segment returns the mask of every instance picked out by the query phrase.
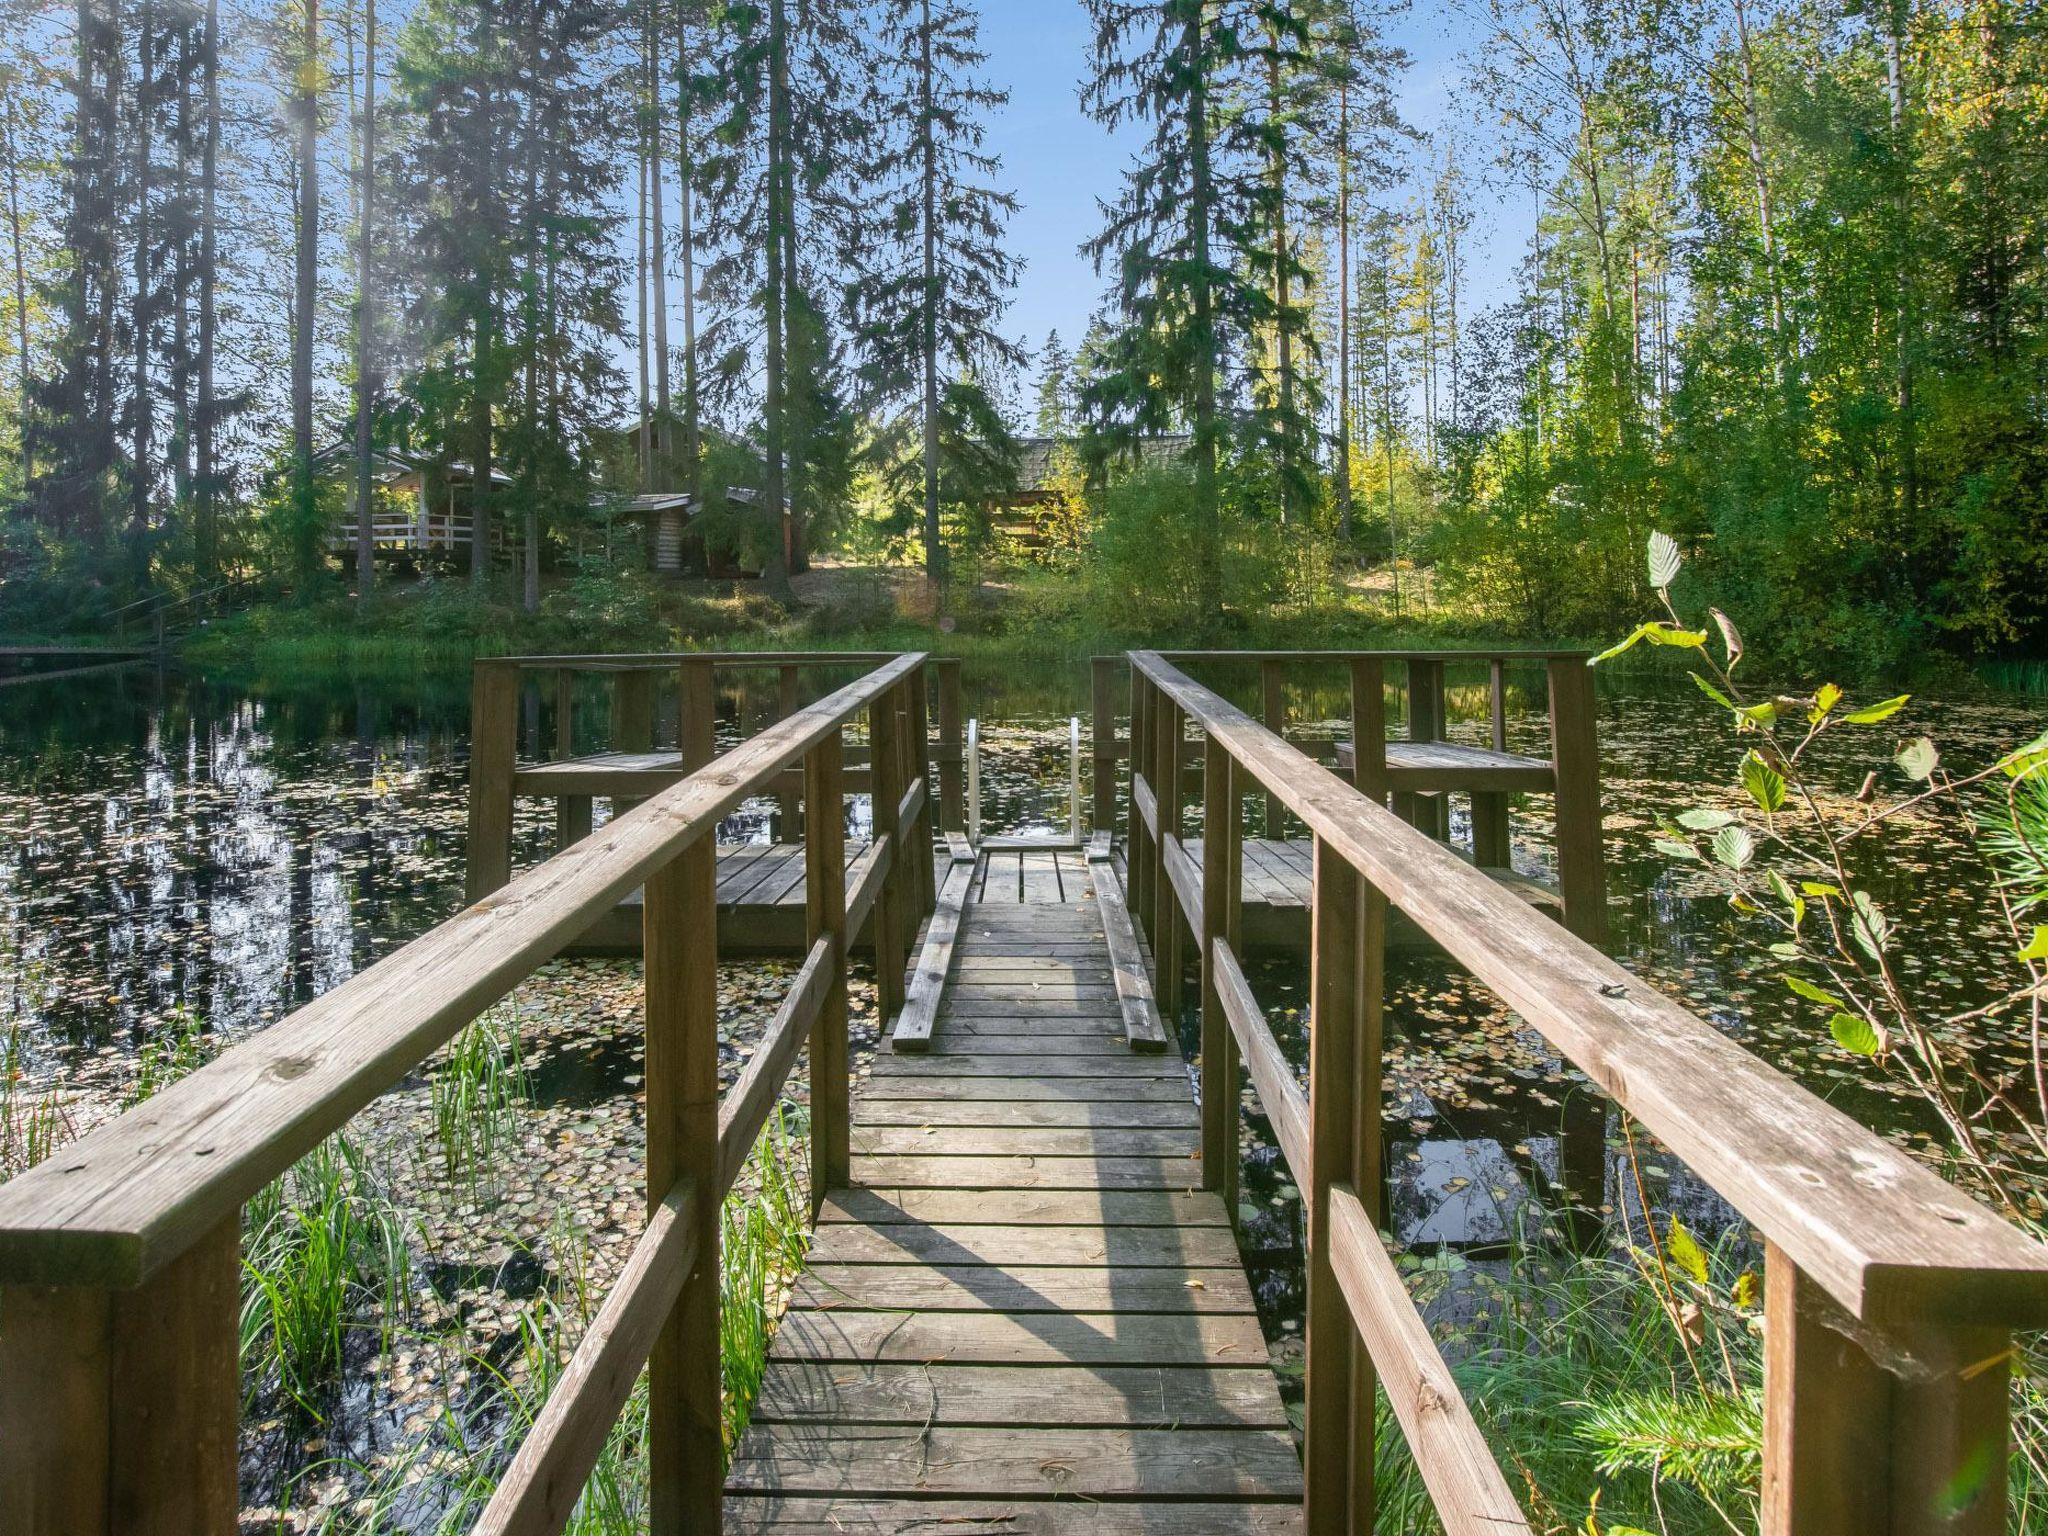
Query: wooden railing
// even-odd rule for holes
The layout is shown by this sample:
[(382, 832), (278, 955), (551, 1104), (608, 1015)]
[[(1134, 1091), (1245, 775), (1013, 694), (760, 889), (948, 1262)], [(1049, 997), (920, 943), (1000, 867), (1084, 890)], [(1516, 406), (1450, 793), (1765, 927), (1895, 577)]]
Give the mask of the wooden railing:
[[(1326, 764), (1338, 759), (1338, 743), (1289, 735), (1290, 690), (1306, 675), (1343, 675), (1356, 665), (1375, 665), (1386, 689), (1398, 689), (1405, 719), (1403, 736), (1390, 738), (1385, 707), (1356, 719), (1348, 751), (1357, 754), (1352, 776), (1403, 820), (1442, 842), (1450, 837), (1450, 796), (1437, 785), (1427, 792), (1408, 787), (1412, 773), (1382, 779), (1388, 749), (1417, 748), (1447, 741), (1451, 719), (1448, 674), (1479, 675), (1485, 696), (1486, 747), (1494, 754), (1509, 754), (1509, 689), (1512, 676), (1540, 670), (1546, 705), (1547, 756), (1527, 769), (1442, 769), (1468, 799), (1471, 861), (1484, 868), (1505, 869), (1511, 862), (1509, 815), (1515, 792), (1530, 790), (1553, 796), (1558, 897), (1568, 928), (1592, 943), (1605, 938), (1604, 886), (1599, 775), (1592, 686), (1583, 651), (1496, 648), (1465, 650), (1178, 651), (1156, 653), (1171, 665), (1216, 664), (1238, 674), (1256, 669), (1261, 722), (1304, 754)], [(1130, 743), (1116, 733), (1117, 683), (1123, 657), (1093, 658), (1094, 825), (1101, 830), (1115, 825), (1117, 762), (1130, 756)], [(1260, 824), (1266, 838), (1283, 836), (1283, 800), (1270, 792), (1262, 797)], [(1185, 746), (1190, 773), (1200, 770), (1200, 747)]]
[[(1766, 1239), (1763, 1528), (1767, 1536), (2005, 1532), (2010, 1330), (2048, 1323), (2048, 1251), (1881, 1138), (1819, 1099), (1390, 812), (1364, 782), (1346, 782), (1156, 653), (1132, 652), (1131, 887), (1162, 977), (1182, 964), (1181, 934), (1192, 933), (1201, 972), (1203, 1179), (1236, 1209), (1238, 1078), (1247, 1069), (1309, 1208), (1305, 1469), (1311, 1533), (1362, 1532), (1373, 1528), (1373, 1384), (1382, 1383), (1447, 1532), (1489, 1536), (1529, 1529), (1381, 1242), (1382, 957), (1388, 910), (1399, 909), (1740, 1211)], [(1245, 796), (1272, 795), (1314, 838), (1309, 1085), (1305, 1094), (1273, 1038), (1239, 963), (1236, 923)], [(1384, 703), (1380, 658), (1347, 656), (1357, 740), (1373, 739)], [(1179, 766), (1191, 723), (1200, 734), (1203, 858), (1198, 868), (1183, 843), (1186, 798)]]
[[(797, 764), (809, 807), (842, 805), (843, 729), (864, 712), (878, 762), (902, 765), (906, 803), (927, 799), (922, 723), (926, 657), (883, 657), (863, 676), (714, 758), (709, 666), (674, 658), (685, 684), (681, 750), (690, 775), (0, 1189), (0, 1531), (12, 1536), (228, 1534), (237, 1528), (239, 1243), (242, 1206), (637, 887), (644, 887), (648, 1224), (476, 1529), (505, 1534), (561, 1531), (643, 1363), (649, 1367), (653, 1530), (717, 1531), (722, 1484), (718, 1212), (804, 1041), (810, 1042), (812, 1199), (847, 1179), (849, 1153), (846, 1001), (848, 922), (842, 815), (804, 818), (809, 952), (743, 1077), (719, 1102), (714, 838), (720, 819)], [(876, 908), (899, 934), (930, 901), (929, 824), (894, 807), (877, 815)], [(903, 969), (897, 943), (893, 995), (900, 1003)]]
[[(574, 759), (590, 737), (601, 732), (606, 753), (651, 753), (654, 749), (662, 684), (673, 683), (678, 721), (728, 675), (772, 672), (776, 681), (770, 721), (785, 719), (799, 707), (805, 672), (880, 666), (895, 653), (823, 651), (520, 656), (493, 659), (477, 666), (472, 703), (467, 892), (478, 900), (509, 876), (514, 801), (521, 795), (547, 796), (556, 801), (557, 846), (566, 846), (590, 831), (592, 797), (519, 763), (522, 736), (539, 751), (537, 706), (545, 702), (553, 732), (546, 749), (557, 761)], [(935, 681), (937, 732), (928, 752), (939, 772), (934, 807), (942, 831), (965, 829), (964, 745), (959, 660), (933, 657), (926, 664)], [(790, 769), (762, 788), (779, 801), (775, 835), (785, 844), (800, 841), (801, 773)], [(843, 782), (853, 792), (871, 789), (867, 747), (846, 749)], [(589, 681), (605, 684), (607, 710), (593, 725)], [(660, 787), (673, 779), (673, 770), (647, 769), (646, 788)], [(920, 726), (927, 728), (932, 705), (922, 693), (916, 701)]]

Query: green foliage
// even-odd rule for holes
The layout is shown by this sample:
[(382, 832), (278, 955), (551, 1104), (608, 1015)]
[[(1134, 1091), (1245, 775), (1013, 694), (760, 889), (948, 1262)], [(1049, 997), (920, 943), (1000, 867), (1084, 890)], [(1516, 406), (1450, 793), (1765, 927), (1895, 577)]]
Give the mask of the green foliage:
[(476, 1019), (454, 1038), (430, 1079), (430, 1102), (444, 1176), (495, 1193), (497, 1178), (515, 1142), (517, 1113), (530, 1096), (516, 1019), (497, 1009)]
[(362, 1153), (347, 1138), (336, 1136), (316, 1149), (250, 1201), (243, 1213), (241, 1339), (243, 1371), (252, 1391), (274, 1388), (301, 1412), (317, 1420), (324, 1396), (342, 1370), (346, 1337), (366, 1308), (380, 1312), (387, 1330), (401, 1315), (409, 1297), (410, 1252), (403, 1221), (377, 1187)]

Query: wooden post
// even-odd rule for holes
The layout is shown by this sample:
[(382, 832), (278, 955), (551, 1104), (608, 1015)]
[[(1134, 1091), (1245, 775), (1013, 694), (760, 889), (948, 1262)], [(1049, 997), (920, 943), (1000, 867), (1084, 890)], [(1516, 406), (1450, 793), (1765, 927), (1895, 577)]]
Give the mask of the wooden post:
[(678, 739), (682, 769), (688, 773), (707, 764), (715, 757), (716, 702), (714, 664), (709, 657), (688, 657), (680, 663), (678, 675), (679, 690)]
[(903, 682), (903, 757), (908, 765), (903, 774), (903, 789), (916, 780), (924, 781), (924, 800), (902, 836), (911, 856), (907, 870), (914, 914), (904, 931), (906, 941), (916, 937), (919, 924), (938, 907), (938, 880), (932, 866), (932, 815), (938, 794), (938, 780), (932, 776), (932, 721), (922, 665)]
[(1894, 1536), (2003, 1536), (2007, 1523), (2009, 1334), (1998, 1328), (1918, 1325), (1901, 1329), (1889, 1341), (1904, 1357), (1900, 1374), (1890, 1374), (1836, 1325), (1849, 1326), (1828, 1297), (1775, 1245), (1766, 1246), (1763, 1536), (1839, 1536), (1877, 1531)]
[(1473, 861), (1481, 868), (1508, 868), (1512, 863), (1509, 812), (1510, 797), (1506, 792), (1474, 790), (1470, 793)]
[[(1444, 666), (1442, 662), (1428, 659), (1411, 659), (1408, 664), (1408, 738), (1414, 742), (1431, 742), (1443, 739), (1445, 721)], [(1405, 797), (1409, 808), (1406, 817), (1419, 829), (1440, 841), (1449, 836), (1448, 795), (1440, 793), (1415, 793)]]
[(1162, 693), (1156, 703), (1157, 717), (1154, 722), (1154, 768), (1159, 829), (1154, 850), (1152, 878), (1154, 923), (1151, 937), (1156, 973), (1155, 998), (1169, 1030), (1178, 1030), (1183, 1006), (1183, 953), (1181, 939), (1183, 921), (1176, 888), (1166, 867), (1167, 850), (1180, 836), (1183, 786), (1182, 757), (1184, 718), (1182, 711)]
[(1387, 797), (1386, 768), (1386, 726), (1383, 664), (1378, 657), (1358, 656), (1349, 661), (1354, 786), (1363, 794), (1383, 805)]
[(1111, 656), (1096, 656), (1091, 660), (1091, 722), (1093, 778), (1091, 804), (1091, 831), (1115, 833), (1116, 820), (1117, 753), (1116, 748), (1116, 721), (1113, 693), (1116, 659)]
[[(777, 793), (777, 841), (792, 845), (802, 838), (799, 798), (792, 792), (782, 788)], [(786, 719), (797, 710), (799, 702), (799, 673), (795, 665), (782, 665), (777, 668), (777, 693), (772, 723)]]
[(1491, 745), (1495, 751), (1505, 752), (1507, 748), (1505, 680), (1505, 661), (1496, 656), (1489, 661), (1489, 717)]
[(1205, 740), (1202, 888), (1202, 910), (1196, 922), (1201, 985), (1201, 1090), (1203, 1185), (1220, 1194), (1235, 1226), (1239, 1180), (1238, 1105), (1240, 1090), (1239, 1053), (1217, 989), (1214, 942), (1230, 936), (1234, 880), (1241, 830), (1230, 756), (1213, 735)]
[(470, 744), (466, 898), (472, 904), (504, 886), (510, 878), (519, 670), (515, 664), (501, 661), (478, 661), (473, 668)]
[(691, 1536), (720, 1530), (723, 1466), (719, 1324), (720, 1203), (719, 1199), (716, 856), (714, 832), (708, 827), (678, 855), (647, 878), (644, 898), (645, 1056), (648, 1202), (651, 1213), (680, 1179), (694, 1182), (697, 1260), (654, 1346), (649, 1365), (650, 1536)]
[(645, 752), (651, 750), (653, 742), (653, 674), (644, 670), (620, 670), (614, 674), (613, 693), (612, 750), (620, 752)]
[[(1262, 723), (1275, 734), (1284, 736), (1286, 721), (1285, 681), (1281, 665), (1278, 661), (1267, 659), (1259, 662), (1262, 714)], [(1268, 790), (1264, 798), (1263, 835), (1269, 839), (1280, 839), (1284, 833), (1284, 811), (1278, 796)]]
[(877, 1028), (886, 1034), (903, 1002), (906, 982), (905, 887), (902, 877), (909, 859), (898, 822), (900, 802), (906, 786), (902, 767), (901, 691), (891, 687), (869, 704), (871, 815), (874, 841), (889, 837), (892, 865), (882, 880), (872, 912), (877, 996)]
[(1557, 863), (1567, 929), (1589, 943), (1600, 944), (1606, 936), (1604, 853), (1594, 688), (1591, 669), (1580, 658), (1562, 657), (1548, 663), (1554, 783)]
[(135, 1290), (113, 1291), (65, 1287), (16, 1287), (0, 1290), (0, 1510), (0, 1532), (21, 1536), (230, 1536), (238, 1524), (239, 1327), (240, 1295), (238, 1215), (222, 1223)]
[[(577, 674), (572, 668), (562, 667), (556, 671), (554, 754), (557, 760), (566, 761), (575, 756), (574, 706)], [(586, 795), (557, 796), (557, 848), (567, 847), (588, 835), (591, 829), (591, 797)]]
[(939, 766), (939, 826), (943, 832), (964, 832), (966, 825), (964, 759), (964, 718), (961, 685), (961, 661), (957, 658), (942, 658), (937, 661), (940, 751)]
[(850, 936), (846, 935), (844, 829), (842, 790), (843, 738), (836, 729), (804, 758), (806, 926), (808, 944), (830, 935), (834, 946), (833, 971), (826, 997), (812, 1032), (810, 1047), (811, 1104), (810, 1193), (814, 1217), (828, 1192), (849, 1182), (850, 1159), (846, 965)]
[(1131, 809), (1126, 850), (1128, 907), (1136, 923), (1150, 936), (1152, 917), (1150, 881), (1153, 869), (1153, 838), (1137, 808), (1137, 791), (1141, 776), (1151, 789), (1151, 705), (1154, 690), (1135, 665), (1130, 672), (1130, 741), (1129, 746)]
[(1313, 851), (1310, 1047), (1310, 1188), (1303, 1193), (1308, 1203), (1305, 1442), (1306, 1530), (1313, 1536), (1345, 1536), (1374, 1527), (1374, 1375), (1331, 1266), (1329, 1236), (1330, 1184), (1350, 1183), (1377, 1223), (1385, 1218), (1380, 1208), (1380, 998), (1385, 902), (1319, 838)]

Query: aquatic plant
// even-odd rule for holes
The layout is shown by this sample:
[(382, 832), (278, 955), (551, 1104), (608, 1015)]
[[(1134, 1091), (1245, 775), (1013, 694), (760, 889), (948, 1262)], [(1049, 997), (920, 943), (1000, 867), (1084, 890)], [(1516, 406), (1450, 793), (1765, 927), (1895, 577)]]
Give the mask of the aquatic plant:
[(431, 1078), (430, 1095), (435, 1136), (446, 1177), (477, 1188), (495, 1189), (500, 1158), (511, 1146), (518, 1109), (531, 1098), (517, 1024), (494, 1010), (478, 1018), (455, 1037)]
[(722, 1421), (728, 1458), (745, 1428), (765, 1371), (769, 1343), (791, 1277), (800, 1270), (808, 1247), (810, 1221), (807, 1194), (807, 1150), (801, 1127), (807, 1118), (797, 1107), (785, 1105), (770, 1120), (722, 1213), (720, 1336), (723, 1383)]
[(344, 1137), (334, 1136), (251, 1200), (244, 1213), (241, 1359), (251, 1394), (272, 1385), (303, 1413), (318, 1419), (322, 1393), (342, 1372), (346, 1334), (373, 1310), (385, 1340), (410, 1295), (410, 1248), (402, 1220), (377, 1187), (362, 1153)]
[(136, 1057), (137, 1075), (126, 1102), (128, 1107), (143, 1102), (204, 1063), (209, 1054), (205, 1023), (194, 1010), (180, 1005), (172, 1007), (162, 1024), (143, 1040)]
[(60, 1095), (53, 1090), (28, 1091), (20, 1021), (10, 1024), (4, 1047), (0, 1047), (0, 1183), (39, 1164), (74, 1133)]

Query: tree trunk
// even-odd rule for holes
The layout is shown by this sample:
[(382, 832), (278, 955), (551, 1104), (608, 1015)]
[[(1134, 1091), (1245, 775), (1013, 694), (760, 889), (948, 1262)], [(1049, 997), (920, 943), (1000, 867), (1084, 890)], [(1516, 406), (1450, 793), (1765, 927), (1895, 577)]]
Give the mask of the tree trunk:
[(295, 106), (298, 117), (298, 207), (291, 372), (293, 502), (300, 557), (299, 578), (302, 598), (315, 575), (324, 530), (318, 529), (318, 504), (313, 472), (313, 369), (319, 252), (318, 87), (316, 77), (320, 55), (319, 0), (303, 0), (302, 54)]
[(4, 119), (0, 119), (0, 132), (6, 136), (0, 150), (5, 152), (7, 178), (7, 202), (10, 237), (17, 352), (19, 446), (22, 462), (22, 481), (24, 488), (34, 480), (33, 444), (29, 424), (31, 374), (26, 304), (27, 298), (22, 218), (20, 209), (15, 98), (9, 92)]
[(1214, 197), (1210, 157), (1203, 3), (1199, 0), (1178, 0), (1185, 16), (1182, 48), (1190, 82), (1186, 110), (1191, 176), (1188, 222), (1192, 252), (1191, 295), (1193, 352), (1196, 362), (1192, 419), (1197, 498), (1197, 606), (1204, 622), (1215, 623), (1222, 618), (1221, 523), (1217, 481), (1219, 423), (1216, 388), (1220, 363), (1211, 279), (1211, 223)]
[(940, 521), (940, 472), (938, 319), (940, 284), (937, 259), (937, 156), (934, 129), (934, 73), (931, 0), (922, 0), (919, 71), (919, 133), (921, 164), (922, 269), (921, 358), (923, 369), (923, 407), (922, 434), (925, 566), (936, 615), (943, 603), (945, 563)]
[(144, 0), (139, 8), (137, 46), (138, 76), (135, 91), (135, 213), (132, 318), (134, 353), (132, 498), (129, 533), (131, 574), (138, 587), (146, 583), (149, 575), (149, 525), (153, 470), (153, 406), (150, 367), (150, 340), (152, 328), (152, 247), (151, 208), (155, 103), (154, 12), (151, 0)]
[(218, 478), (214, 373), (217, 321), (217, 168), (221, 123), (219, 84), (219, 39), (218, 0), (207, 0), (202, 50), (206, 76), (201, 171), (197, 397), (195, 404), (195, 550), (199, 578), (208, 581), (218, 576)]
[[(494, 463), (493, 409), (496, 386), (497, 301), (489, 255), (480, 254), (473, 278), (476, 290), (473, 324), (473, 382), (471, 398), (470, 573), (473, 586), (482, 591), (489, 578), (494, 507), (492, 472)], [(487, 227), (472, 234), (472, 242), (480, 246), (502, 234), (502, 216), (496, 201), (496, 104), (490, 79), (480, 82), (477, 125), (482, 147), (481, 220)], [(490, 6), (479, 7), (480, 57), (488, 61), (495, 53)]]
[(1273, 220), (1272, 251), (1275, 313), (1276, 403), (1279, 420), (1278, 453), (1279, 518), (1284, 528), (1290, 521), (1293, 500), (1294, 368), (1292, 353), (1290, 261), (1284, 133), (1281, 90), (1280, 39), (1276, 22), (1269, 22), (1267, 70), (1271, 139), (1268, 148), (1268, 171)]
[(180, 15), (177, 26), (176, 111), (173, 130), (176, 144), (176, 166), (172, 207), (177, 211), (172, 231), (172, 292), (173, 320), (171, 384), (172, 425), (169, 452), (172, 481), (172, 516), (189, 514), (191, 490), (191, 352), (190, 293), (191, 121), (189, 84), (191, 76), (191, 29), (188, 18)]
[(373, 413), (378, 384), (375, 368), (375, 279), (373, 271), (375, 206), (377, 0), (366, 0), (364, 85), (361, 115), (358, 211), (355, 438), (355, 559), (359, 605), (367, 606), (373, 597), (375, 565), (372, 441)]
[(1913, 296), (1915, 251), (1911, 189), (1913, 144), (1911, 139), (1904, 43), (1910, 16), (1909, 0), (1891, 0), (1884, 42), (1894, 162), (1896, 223), (1894, 232), (1896, 315), (1895, 392), (1899, 431), (1901, 535), (1908, 540), (1917, 536), (1919, 496), (1915, 386), (1915, 354), (1917, 346), (1917, 314)]
[(767, 203), (764, 298), (765, 349), (764, 368), (764, 515), (768, 518), (770, 552), (763, 571), (766, 590), (779, 600), (790, 596), (790, 558), (783, 539), (784, 457), (786, 449), (785, 368), (785, 288), (783, 227), (786, 220), (784, 170), (788, 151), (787, 54), (785, 0), (769, 0), (769, 116), (765, 174)]
[(692, 94), (689, 83), (687, 7), (691, 0), (678, 0), (678, 120), (679, 235), (682, 291), (683, 363), (683, 488), (696, 498), (700, 490), (701, 439), (696, 347), (693, 208), (694, 150), (692, 135)]
[(653, 345), (657, 430), (655, 448), (663, 467), (661, 490), (673, 489), (669, 481), (673, 452), (668, 338), (667, 259), (662, 143), (663, 119), (660, 88), (658, 6), (649, 0), (645, 29), (645, 74), (650, 166)]
[(1353, 537), (1353, 506), (1351, 460), (1352, 430), (1351, 374), (1351, 288), (1350, 271), (1351, 203), (1350, 109), (1348, 81), (1340, 82), (1337, 171), (1338, 309), (1338, 417), (1336, 437), (1336, 490), (1340, 542), (1348, 547)]
[(648, 180), (649, 164), (645, 113), (639, 114), (639, 138), (636, 175), (637, 313), (638, 407), (638, 489), (644, 493), (652, 488), (653, 445), (650, 406), (649, 252), (648, 248), (649, 202)]

